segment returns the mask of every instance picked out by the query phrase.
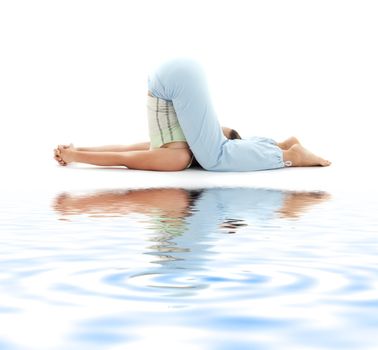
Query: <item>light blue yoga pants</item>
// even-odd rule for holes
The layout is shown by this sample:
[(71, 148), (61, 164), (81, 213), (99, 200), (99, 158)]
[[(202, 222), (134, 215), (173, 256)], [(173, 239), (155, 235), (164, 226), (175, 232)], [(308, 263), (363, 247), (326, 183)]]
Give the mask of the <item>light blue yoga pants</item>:
[(189, 146), (198, 162), (204, 169), (212, 171), (250, 171), (280, 168), (284, 167), (283, 153), (274, 140), (262, 137), (254, 137), (230, 140), (224, 136), (215, 111), (212, 105), (204, 72), (199, 63), (192, 59), (179, 57), (162, 63), (148, 75), (148, 87), (153, 95), (165, 100), (172, 101), (181, 127)]

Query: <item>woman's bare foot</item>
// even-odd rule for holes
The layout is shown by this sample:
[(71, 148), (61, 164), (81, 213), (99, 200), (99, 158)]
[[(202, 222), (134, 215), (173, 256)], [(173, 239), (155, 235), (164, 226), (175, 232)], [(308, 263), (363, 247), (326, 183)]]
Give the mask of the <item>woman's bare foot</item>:
[(299, 144), (295, 144), (284, 152), (284, 162), (291, 162), (291, 166), (301, 167), (314, 166), (330, 166), (331, 162), (320, 157), (314, 154)]
[(287, 150), (295, 144), (300, 144), (299, 140), (296, 137), (292, 136), (282, 142), (278, 142), (277, 145), (283, 150)]

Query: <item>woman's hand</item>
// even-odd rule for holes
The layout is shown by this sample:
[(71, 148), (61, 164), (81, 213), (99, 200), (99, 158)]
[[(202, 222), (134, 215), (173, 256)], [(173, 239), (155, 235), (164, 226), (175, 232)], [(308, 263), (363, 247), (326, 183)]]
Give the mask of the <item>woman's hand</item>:
[(68, 145), (58, 145), (57, 148), (54, 149), (54, 158), (60, 165), (65, 166), (68, 164), (62, 159), (60, 155), (60, 151), (59, 148), (65, 148), (63, 149), (69, 148), (74, 149), (74, 145), (72, 143)]

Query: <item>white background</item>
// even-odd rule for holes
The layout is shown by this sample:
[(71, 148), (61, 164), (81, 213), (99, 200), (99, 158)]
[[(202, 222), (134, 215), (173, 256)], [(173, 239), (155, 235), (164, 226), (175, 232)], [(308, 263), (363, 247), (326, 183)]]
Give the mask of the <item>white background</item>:
[(214, 103), (222, 125), (233, 127), (243, 136), (268, 136), (279, 140), (291, 135), (299, 137), (308, 148), (333, 161), (335, 167), (339, 163), (364, 166), (375, 161), (377, 128), (373, 126), (378, 114), (378, 3), (374, 1), (242, 1), (169, 0), (107, 1), (13, 1), (0, 1), (0, 67), (1, 167), (53, 166), (52, 151), (56, 144), (73, 142), (77, 146), (130, 143), (148, 140), (146, 113), (147, 74), (150, 68), (167, 58), (182, 55), (198, 59), (205, 66)]
[[(332, 189), (348, 190), (345, 196), (365, 185), (366, 197), (353, 195), (347, 203), (356, 202), (362, 210), (355, 213), (362, 223), (370, 208), (361, 198), (371, 198), (372, 183), (377, 188), (376, 174), (370, 170), (376, 168), (378, 99), (378, 1), (318, 0), (185, 0), (59, 0), (0, 0), (0, 207), (0, 211), (4, 217), (15, 212), (25, 213), (25, 222), (14, 222), (15, 229), (42, 220), (51, 215), (52, 198), (37, 190), (42, 186), (58, 194), (64, 191), (118, 187), (199, 184), (209, 186), (228, 184), (329, 190), (337, 198)], [(242, 136), (258, 135), (272, 137), (279, 140), (291, 135), (299, 137), (308, 148), (334, 162), (330, 168), (283, 169), (279, 171), (233, 174), (187, 171), (179, 173), (138, 172), (121, 169), (80, 169), (73, 167), (59, 168), (53, 158), (53, 149), (57, 144), (71, 142), (79, 146), (110, 144), (125, 144), (148, 140), (146, 113), (147, 75), (150, 68), (167, 58), (180, 55), (196, 58), (204, 65), (215, 106), (222, 124), (237, 129)], [(29, 305), (34, 327), (24, 327), (29, 319), (15, 326), (11, 318), (5, 330), (21, 336), (20, 340), (41, 348), (54, 344), (73, 326), (70, 312), (51, 323), (49, 310)], [(23, 241), (18, 235), (11, 244), (25, 246), (36, 235), (31, 231), (32, 237)], [(181, 337), (180, 329), (170, 330), (169, 342)], [(38, 337), (43, 320), (47, 330), (44, 337)], [(161, 339), (149, 331), (151, 342)], [(25, 189), (34, 193), (25, 197)], [(4, 190), (10, 190), (11, 195), (7, 197)]]

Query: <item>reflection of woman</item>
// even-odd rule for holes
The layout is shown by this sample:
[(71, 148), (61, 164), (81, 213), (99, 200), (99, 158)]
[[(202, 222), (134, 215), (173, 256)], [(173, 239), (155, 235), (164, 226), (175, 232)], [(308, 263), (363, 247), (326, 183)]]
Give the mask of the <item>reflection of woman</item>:
[(208, 222), (218, 222), (221, 227), (231, 228), (234, 222), (234, 228), (241, 226), (239, 222), (253, 218), (269, 219), (277, 212), (281, 217), (296, 218), (308, 208), (329, 198), (328, 194), (321, 192), (293, 192), (268, 189), (242, 188), (213, 188), (193, 190), (188, 190), (180, 188), (152, 188), (148, 189), (100, 192), (87, 195), (60, 194), (55, 200), (53, 206), (56, 211), (63, 215), (89, 214), (102, 215), (127, 215), (133, 213), (139, 213), (152, 217), (156, 220), (162, 220), (166, 223), (180, 223), (179, 227), (186, 218), (192, 217), (191, 221), (196, 218), (203, 217)]
[(155, 71), (149, 75), (148, 83), (149, 87), (147, 104), (150, 134), (150, 142), (127, 146), (109, 146), (90, 148), (75, 148), (71, 146), (59, 146), (55, 151), (55, 158), (62, 166), (72, 162), (77, 162), (108, 166), (123, 165), (129, 168), (147, 170), (183, 170), (191, 165), (194, 157), (204, 169), (215, 171), (248, 171), (281, 168), (285, 166), (329, 166), (330, 162), (313, 154), (300, 145), (297, 139), (293, 137), (281, 143), (262, 137), (257, 137), (241, 139), (238, 133), (228, 128), (221, 128), (211, 102), (204, 74), (197, 62), (183, 58), (179, 58), (164, 63)]
[(74, 195), (63, 193), (56, 198), (53, 206), (56, 211), (63, 215), (70, 215), (85, 214), (98, 217), (105, 216), (122, 216), (134, 213), (147, 215), (151, 219), (151, 223), (156, 230), (174, 235), (180, 234), (185, 231), (185, 218), (191, 214), (190, 211), (198, 197), (202, 194), (202, 190), (186, 190), (178, 188), (150, 188), (152, 189), (117, 191), (108, 191), (85, 195)]
[[(57, 197), (53, 206), (57, 212), (64, 216), (72, 214), (95, 214), (96, 220), (102, 215), (125, 215), (133, 213), (144, 214), (148, 219), (142, 218), (145, 229), (154, 231), (154, 235), (148, 235), (147, 246), (142, 253), (151, 255), (150, 263), (154, 264), (149, 270), (131, 271), (130, 278), (141, 276), (148, 278), (148, 287), (163, 288), (165, 293), (170, 289), (176, 295), (192, 295), (199, 288), (204, 288), (207, 284), (206, 280), (196, 278), (195, 273), (207, 268), (211, 256), (218, 253), (215, 247), (220, 238), (218, 233), (234, 233), (240, 228), (249, 224), (265, 225), (284, 209), (281, 214), (286, 217), (294, 217), (299, 215), (312, 205), (323, 201), (329, 197), (325, 193), (307, 193), (285, 192), (277, 190), (246, 188), (212, 188), (193, 190), (189, 190), (177, 188), (156, 188), (125, 191), (112, 191), (80, 196), (76, 195), (64, 194)], [(289, 210), (293, 203), (293, 211)]]

